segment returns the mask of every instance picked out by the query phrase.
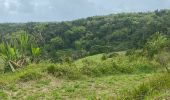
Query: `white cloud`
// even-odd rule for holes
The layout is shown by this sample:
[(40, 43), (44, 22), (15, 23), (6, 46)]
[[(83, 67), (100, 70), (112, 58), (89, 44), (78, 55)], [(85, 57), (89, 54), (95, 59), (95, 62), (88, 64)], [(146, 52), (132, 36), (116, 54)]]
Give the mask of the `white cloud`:
[(101, 15), (105, 14), (121, 12), (142, 11), (155, 10), (157, 9), (170, 8), (170, 0), (0, 0), (0, 14), (1, 14), (0, 18), (0, 22), (18, 22), (37, 21), (53, 21), (70, 20), (74, 19), (79, 18), (96, 15)]

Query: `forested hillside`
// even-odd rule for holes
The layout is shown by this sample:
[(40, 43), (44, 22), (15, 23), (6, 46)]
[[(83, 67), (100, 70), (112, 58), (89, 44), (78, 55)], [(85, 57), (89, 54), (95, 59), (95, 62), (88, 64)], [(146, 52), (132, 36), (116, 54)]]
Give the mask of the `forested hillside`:
[[(97, 54), (105, 52), (118, 51), (126, 50), (134, 48), (134, 49), (138, 49), (142, 48), (147, 39), (153, 34), (157, 32), (160, 32), (169, 36), (170, 36), (170, 10), (158, 10), (154, 12), (140, 13), (127, 13), (113, 14), (105, 16), (99, 16), (89, 17), (85, 19), (79, 19), (74, 21), (62, 22), (35, 23), (29, 22), (31, 23), (19, 23), (17, 24), (13, 23), (0, 24), (0, 31), (1, 35), (5, 35), (5, 37), (9, 36), (12, 34), (16, 34), (21, 30), (33, 35), (36, 39), (36, 42), (43, 52), (43, 58), (48, 59), (50, 58), (54, 61), (59, 61), (60, 58), (64, 56), (69, 56), (76, 59), (89, 55)], [(1, 37), (1, 41), (3, 40)]]
[(154, 12), (140, 13), (127, 13), (113, 14), (105, 16), (96, 16), (72, 21), (62, 22), (30, 23), (6, 23), (0, 24), (0, 100), (76, 100), (144, 100), (170, 100), (170, 21), (170, 10), (158, 10)]

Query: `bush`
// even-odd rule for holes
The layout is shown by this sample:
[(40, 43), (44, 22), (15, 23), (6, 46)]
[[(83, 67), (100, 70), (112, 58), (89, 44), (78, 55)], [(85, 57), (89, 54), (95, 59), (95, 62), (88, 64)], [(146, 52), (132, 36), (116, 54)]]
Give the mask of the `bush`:
[(170, 72), (169, 68), (168, 70), (169, 64), (168, 66), (170, 59), (169, 53), (165, 52), (161, 52), (163, 53), (158, 54), (156, 58), (156, 60), (160, 65), (163, 69), (164, 67), (169, 74)]
[(79, 69), (73, 64), (70, 65), (70, 64), (65, 63), (61, 65), (54, 65), (56, 66), (53, 65), (48, 67), (47, 70), (48, 73), (51, 74), (56, 77), (59, 77), (71, 79), (77, 79), (81, 77), (81, 75)]
[(102, 56), (101, 60), (106, 60), (107, 59), (107, 55), (104, 53)]
[(52, 65), (47, 68), (48, 73), (53, 74), (54, 75), (56, 71), (54, 70), (56, 69), (54, 65)]
[(135, 49), (129, 49), (131, 50), (127, 50), (125, 55), (127, 56), (132, 55), (135, 53)]
[(83, 65), (80, 69), (81, 73), (88, 76), (95, 76), (96, 73), (98, 73), (96, 69), (95, 70), (97, 63), (91, 60), (85, 59), (82, 61)]
[(168, 42), (168, 40), (167, 36), (162, 33), (158, 32), (157, 32), (150, 37), (145, 45), (144, 52), (146, 49), (146, 51), (148, 58), (150, 58), (152, 60), (156, 54), (159, 54), (161, 50), (162, 51), (166, 46), (167, 48)]
[(37, 80), (41, 78), (42, 76), (40, 73), (36, 72), (28, 72), (26, 73), (25, 73), (19, 77), (19, 81), (25, 82), (33, 80)]
[(99, 74), (104, 75), (108, 75), (115, 74), (119, 73), (117, 69), (118, 69), (119, 66), (115, 64), (117, 63), (110, 61), (105, 61), (107, 62), (103, 62), (97, 65), (95, 69), (95, 71), (96, 69), (98, 73), (99, 71), (98, 75), (101, 75)]
[(117, 71), (121, 73), (128, 74), (130, 74), (134, 72), (134, 70), (133, 66), (129, 65), (125, 65), (127, 66), (121, 66), (117, 67)]
[(81, 73), (86, 75), (89, 76), (96, 76), (94, 77), (98, 76), (107, 75), (114, 74), (118, 73), (117, 69), (118, 67), (114, 62), (110, 61), (106, 61), (96, 64), (93, 63), (87, 60), (88, 61), (84, 62), (83, 67), (81, 69)]
[(136, 68), (137, 72), (144, 73), (148, 73), (156, 71), (156, 67), (151, 64), (140, 64), (136, 66)]

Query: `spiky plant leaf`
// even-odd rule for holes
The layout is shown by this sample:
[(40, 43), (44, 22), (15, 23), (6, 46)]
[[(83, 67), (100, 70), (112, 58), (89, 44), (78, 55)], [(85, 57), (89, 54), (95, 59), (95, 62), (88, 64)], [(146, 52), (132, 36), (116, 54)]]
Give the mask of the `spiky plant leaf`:
[(12, 62), (9, 62), (9, 65), (12, 71), (15, 72), (14, 66), (10, 63)]
[(32, 54), (34, 57), (35, 57), (39, 55), (40, 53), (40, 48), (39, 47), (35, 48), (33, 47), (31, 48)]
[(29, 44), (29, 36), (25, 31), (21, 31), (20, 33), (19, 40), (21, 51), (24, 53), (26, 53), (26, 50)]
[(6, 55), (6, 51), (7, 53), (6, 49), (5, 45), (6, 44), (2, 43), (0, 45), (0, 53)]
[(12, 60), (13, 58), (14, 60), (15, 52), (14, 48), (10, 47), (9, 49), (9, 53)]

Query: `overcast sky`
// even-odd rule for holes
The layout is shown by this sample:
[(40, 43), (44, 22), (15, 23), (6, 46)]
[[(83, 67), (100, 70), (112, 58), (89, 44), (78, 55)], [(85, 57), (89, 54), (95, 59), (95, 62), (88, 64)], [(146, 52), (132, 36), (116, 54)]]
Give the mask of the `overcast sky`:
[(73, 20), (79, 18), (84, 18), (90, 16), (100, 15), (104, 15), (113, 13), (126, 12), (150, 11), (152, 11), (158, 9), (166, 9), (170, 8), (170, 0), (0, 0), (0, 22), (27, 22), (34, 21), (39, 22), (39, 21), (43, 22), (50, 21), (60, 21)]

